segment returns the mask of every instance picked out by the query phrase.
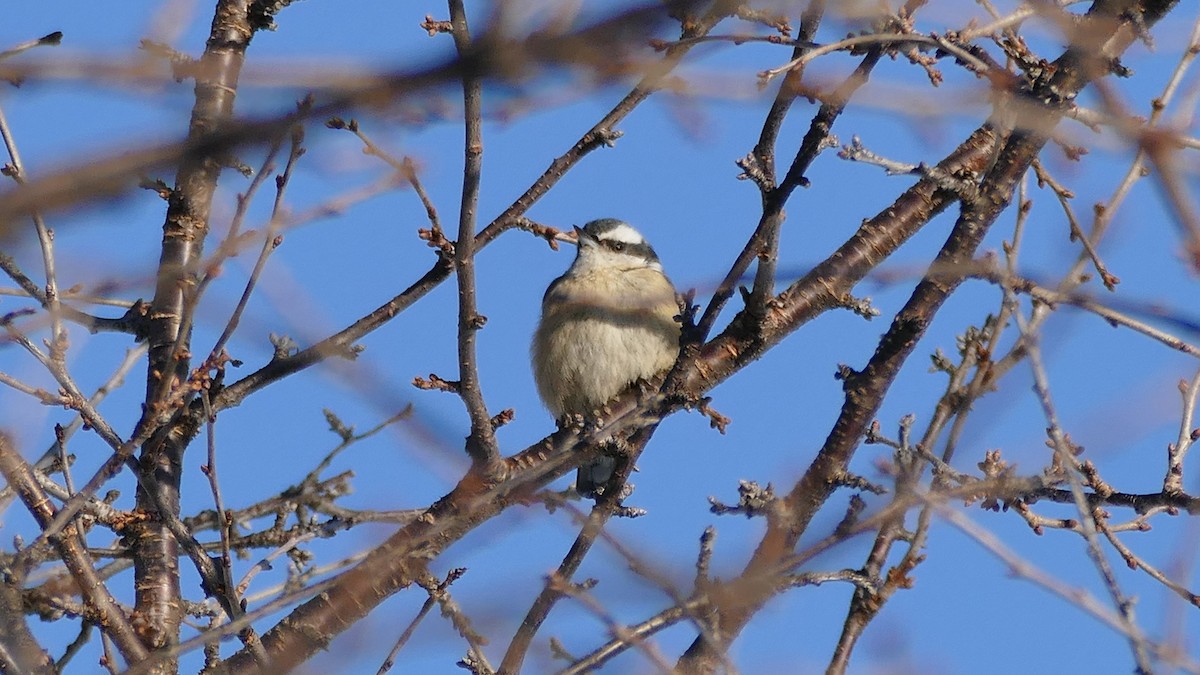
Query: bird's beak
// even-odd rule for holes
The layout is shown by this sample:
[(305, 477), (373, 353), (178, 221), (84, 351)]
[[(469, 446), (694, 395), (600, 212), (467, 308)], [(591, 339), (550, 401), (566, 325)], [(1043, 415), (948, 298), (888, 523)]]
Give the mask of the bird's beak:
[(573, 230), (575, 235), (575, 242), (577, 246), (582, 246), (585, 241), (594, 241), (580, 226), (573, 226)]

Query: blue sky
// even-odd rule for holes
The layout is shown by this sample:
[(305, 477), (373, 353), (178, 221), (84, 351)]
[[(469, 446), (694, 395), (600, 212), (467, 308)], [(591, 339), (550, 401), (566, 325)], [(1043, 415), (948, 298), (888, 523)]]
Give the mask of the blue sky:
[[(836, 364), (861, 367), (954, 220), (952, 212), (935, 220), (887, 262), (894, 279), (866, 281), (855, 290), (883, 313), (871, 323), (844, 311), (822, 315), (713, 393), (714, 407), (734, 420), (725, 436), (710, 430), (701, 415), (668, 418), (641, 462), (632, 503), (650, 511), (644, 518), (613, 523), (609, 531), (687, 589), (703, 527), (719, 528), (714, 575), (734, 577), (762, 532), (761, 522), (709, 514), (707, 496), (734, 502), (739, 478), (789, 489), (826, 437), (843, 399)], [(413, 376), (455, 377), (454, 288), (449, 283), (367, 338), (359, 361), (319, 366), (269, 388), (219, 418), (219, 471), (230, 506), (243, 506), (293, 485), (337, 442), (321, 412), (326, 407), (363, 431), (412, 402), (417, 420), (365, 441), (337, 458), (327, 475), (351, 468), (357, 473), (348, 506), (389, 509), (424, 506), (448, 491), (465, 466), (466, 415), (456, 397), (411, 388)], [(733, 163), (754, 145), (772, 93), (755, 88), (756, 72), (786, 62), (788, 50), (774, 45), (721, 45), (698, 48), (681, 73), (705, 94), (656, 96), (622, 123), (623, 139), (590, 155), (528, 213), (532, 219), (562, 228), (607, 215), (630, 221), (650, 238), (677, 286), (711, 292), (758, 219), (759, 195)], [(897, 594), (862, 639), (852, 672), (999, 673), (1067, 660), (1082, 673), (1132, 669), (1125, 640), (1070, 604), (1008, 574), (1005, 566), (946, 523), (937, 523), (913, 590)], [(391, 298), (426, 270), (434, 257), (415, 232), (428, 223), (413, 191), (398, 189), (288, 232), (229, 350), (249, 372), (271, 357), (267, 333), (287, 333), (303, 345), (338, 329)], [(1064, 309), (1048, 322), (1042, 341), (1062, 423), (1109, 479), (1127, 491), (1156, 491), (1167, 445), (1177, 434), (1180, 405), (1175, 383), (1196, 373), (1194, 360), (1078, 311)], [(190, 85), (124, 85), (63, 80), (3, 88), (0, 98), (31, 175), (184, 134), (192, 97)], [(489, 320), (479, 337), (482, 388), (493, 412), (512, 407), (518, 416), (498, 433), (504, 451), (517, 452), (554, 429), (537, 399), (526, 356), (543, 289), (571, 260), (534, 237), (511, 231), (479, 254), (480, 310)], [(386, 70), (421, 67), (451, 53), (449, 36), (430, 38), (417, 26), (426, 14), (446, 17), (439, 3), (334, 3), (310, 0), (285, 9), (276, 33), (259, 33), (251, 46), (247, 77), (329, 63)], [(439, 559), (435, 569), (470, 568), (452, 590), (499, 657), (546, 573), (556, 566), (577, 532), (567, 513), (515, 508), (468, 536)], [(937, 161), (986, 116), (985, 91), (975, 79), (944, 63), (947, 82), (933, 90), (919, 68), (886, 60), (834, 131), (897, 161)], [(535, 109), (486, 123), (480, 222), (495, 217), (627, 91), (630, 83), (564, 91), (571, 80), (559, 73), (529, 86)], [(0, 46), (63, 30), (63, 46), (29, 53), (30, 58), (130, 59), (141, 37), (166, 35), (178, 49), (198, 54), (207, 31), (207, 3), (74, 2), (25, 4), (0, 23)], [(135, 191), (97, 207), (52, 215), (64, 285), (116, 282), (122, 298), (150, 297), (164, 205), (152, 192)], [(799, 277), (912, 182), (844, 160), (824, 153), (788, 206), (779, 269)], [(1121, 282), (1116, 298), (1131, 304), (1157, 303), (1194, 319), (1195, 278), (1180, 257), (1179, 237), (1152, 179), (1137, 185), (1099, 250)], [(831, 584), (782, 595), (756, 617), (731, 652), (742, 673), (823, 670), (843, 620), (850, 587)], [(455, 224), (462, 172), (458, 90), (451, 87), (413, 104), (436, 113), (421, 125), (372, 110), (350, 112), (381, 146), (413, 157), (448, 230)], [(971, 472), (989, 448), (1031, 473), (1048, 462), (1044, 425), (1027, 368), (1018, 368), (975, 408), (963, 434), (957, 467)], [(920, 430), (946, 380), (926, 368), (935, 347), (953, 354), (955, 334), (1000, 306), (996, 288), (971, 281), (949, 302), (897, 381), (878, 418), (889, 433), (911, 412)], [(352, 135), (313, 124), (308, 129), (309, 149), (288, 192), (294, 213), (387, 175)], [(968, 508), (963, 513), (1044, 570), (1104, 597), (1078, 537), (1054, 530), (1036, 537), (1017, 516)], [(1091, 149), (1084, 161), (1072, 164), (1054, 147), (1043, 154), (1047, 167), (1076, 192), (1075, 207), (1084, 217), (1109, 196), (1131, 160), (1127, 141), (1066, 122), (1062, 131)], [(405, 590), (311, 663), (311, 672), (357, 672), (376, 667), (425, 596)], [(1183, 6), (1156, 31), (1157, 54), (1135, 45), (1126, 61), (1137, 77), (1111, 83), (1138, 115), (1161, 89), (1195, 17)], [(1020, 270), (1035, 279), (1054, 279), (1077, 254), (1053, 195), (1029, 181), (1032, 214)], [(602, 579), (595, 595), (622, 621), (637, 622), (670, 604), (663, 592), (636, 576), (612, 550), (600, 546), (580, 573)], [(0, 389), (0, 423), (31, 456), (46, 447), (64, 413)], [(1158, 516), (1151, 534), (1124, 534), (1124, 541), (1160, 568), (1195, 552), (1195, 526), (1184, 517)], [(444, 621), (432, 615), (416, 633), (404, 672), (451, 672), (466, 647)], [(562, 602), (531, 652), (530, 673), (549, 669), (544, 639), (553, 634), (582, 654), (604, 633), (596, 618), (576, 603)], [(69, 361), (84, 390), (102, 383), (130, 342), (73, 328)], [(1119, 578), (1138, 599), (1138, 618), (1155, 637), (1182, 612), (1176, 599), (1108, 551)], [(253, 252), (233, 261), (211, 290), (194, 341), (207, 352), (242, 290)], [(298, 88), (258, 87), (239, 92), (239, 114), (280, 112), (303, 94)], [(143, 371), (135, 370), (128, 385), (100, 408), (123, 434), (136, 421)], [(972, 3), (934, 3), (918, 15), (921, 31), (960, 27), (980, 10)], [(367, 526), (311, 548), (324, 563), (383, 538), (389, 529)], [(198, 440), (186, 460), (185, 513), (211, 507)], [(780, 163), (788, 162), (816, 107), (800, 101), (780, 136)], [(247, 180), (227, 171), (214, 210), (214, 229), (222, 231)], [(0, 370), (41, 385), (49, 380), (12, 345), (0, 349)], [(820, 570), (860, 566), (870, 539), (862, 538), (817, 559)], [(850, 493), (837, 494), (817, 518), (804, 542), (823, 538), (839, 520)], [(108, 456), (101, 442), (82, 433), (73, 444), (81, 476)], [(812, 78), (833, 83), (858, 61), (837, 53), (812, 64)], [(877, 480), (886, 448), (864, 445), (851, 468)], [(685, 625), (662, 633), (658, 645), (672, 661), (694, 636)], [(983, 248), (996, 251), (1012, 234), (1013, 213), (1002, 216)], [(1061, 41), (1045, 27), (1033, 30), (1035, 50), (1053, 59)], [(29, 519), (17, 506), (6, 513), (2, 533), (29, 532)], [(488, 89), (487, 108), (494, 111), (519, 100), (512, 89)], [(35, 239), (13, 244), (27, 271), (37, 271)], [(613, 664), (613, 672), (642, 672), (651, 666), (632, 652)], [(51, 644), (63, 645), (74, 636), (56, 626), (36, 628)], [(818, 41), (841, 38), (855, 23), (830, 21)], [(258, 199), (248, 226), (263, 227), (270, 195)], [(906, 114), (917, 101), (933, 103), (936, 117)], [(126, 479), (118, 506), (132, 506), (133, 489)], [(113, 591), (128, 600), (129, 578), (118, 578)], [(1069, 515), (1068, 509), (1040, 503), (1043, 515)], [(257, 167), (262, 153), (252, 149), (241, 160)], [(198, 588), (186, 562), (184, 589)], [(1183, 623), (1195, 650), (1196, 622)], [(3, 297), (0, 312), (18, 303)]]

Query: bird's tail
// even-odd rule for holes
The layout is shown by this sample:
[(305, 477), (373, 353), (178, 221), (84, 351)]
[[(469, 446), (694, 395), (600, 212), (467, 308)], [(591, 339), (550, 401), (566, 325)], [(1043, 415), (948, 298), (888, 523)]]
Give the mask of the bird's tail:
[(576, 490), (581, 496), (591, 498), (598, 496), (598, 490), (604, 486), (613, 475), (616, 464), (616, 457), (602, 456), (591, 462), (580, 466), (577, 471)]

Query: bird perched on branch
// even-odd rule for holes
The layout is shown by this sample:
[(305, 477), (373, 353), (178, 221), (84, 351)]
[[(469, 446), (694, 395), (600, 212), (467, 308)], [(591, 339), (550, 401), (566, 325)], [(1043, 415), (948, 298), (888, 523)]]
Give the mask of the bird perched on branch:
[[(533, 371), (541, 399), (559, 422), (580, 414), (586, 418), (635, 382), (649, 379), (670, 367), (678, 357), (680, 328), (675, 288), (665, 275), (655, 251), (636, 229), (620, 220), (605, 217), (575, 228), (578, 248), (575, 259), (566, 272), (551, 283), (543, 298), (541, 318), (532, 343)], [(599, 495), (615, 469), (615, 457), (604, 456), (578, 469), (576, 487), (578, 494), (591, 497)]]

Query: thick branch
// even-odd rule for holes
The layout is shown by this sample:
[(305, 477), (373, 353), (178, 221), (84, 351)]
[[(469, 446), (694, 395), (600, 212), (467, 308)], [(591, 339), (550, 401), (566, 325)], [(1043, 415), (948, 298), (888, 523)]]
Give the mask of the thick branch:
[[(208, 230), (212, 199), (222, 167), (230, 161), (222, 148), (211, 153), (186, 154), (182, 159), (168, 203), (155, 292), (147, 323), (149, 358), (146, 395), (147, 415), (155, 415), (155, 410), (188, 376), (190, 335), (184, 332), (185, 314), (193, 303), (191, 269), (200, 258)], [(153, 479), (139, 481), (136, 506), (147, 513), (158, 514), (160, 507), (170, 512), (135, 525), (129, 535), (135, 558), (136, 611), (145, 619), (140, 625), (143, 641), (154, 649), (176, 643), (182, 614), (177, 543), (162, 521), (178, 517), (182, 458), (189, 437), (173, 428), (162, 431), (143, 446), (139, 470)], [(247, 14), (248, 0), (221, 0), (217, 5), (207, 45), (196, 77), (195, 100), (188, 135), (188, 144), (201, 144), (230, 119), (245, 53), (253, 33)], [(174, 663), (163, 663), (162, 672), (174, 671)]]
[[(770, 518), (768, 529), (740, 578), (732, 583), (738, 590), (718, 611), (725, 644), (715, 648), (710, 641), (697, 638), (678, 664), (683, 672), (712, 672), (720, 662), (722, 652), (775, 590), (761, 576), (790, 554), (814, 515), (829, 497), (892, 382), (940, 306), (961, 281), (939, 272), (923, 279), (880, 342), (866, 370), (852, 375), (846, 384), (846, 400), (835, 426), (809, 469), (784, 500), (787, 505)], [(1045, 107), (1037, 127), (1015, 131), (982, 182), (980, 193), (965, 204), (959, 219), (933, 265), (935, 271), (951, 269), (969, 262), (984, 234), (1010, 201), (1013, 187), (1038, 154), (1062, 113), (1061, 108)], [(1117, 15), (1108, 2), (1093, 7), (1092, 15), (1098, 17), (1095, 29), (1058, 59), (1054, 77), (1039, 83), (1025, 96), (1028, 103), (1061, 102), (1069, 99), (1091, 80), (1106, 73), (1112, 57), (1120, 53), (1136, 37), (1131, 17), (1122, 16), (1118, 31), (1102, 31)], [(863, 231), (874, 221), (884, 230), (903, 231), (903, 220), (893, 225), (891, 221), (905, 212), (889, 210), (864, 225)], [(1145, 21), (1150, 25), (1175, 3), (1165, 1), (1157, 14), (1147, 14)], [(840, 286), (841, 275), (824, 276), (830, 286)], [(783, 295), (805, 284), (811, 273)], [(794, 313), (789, 306), (779, 313), (785, 317)], [(716, 343), (738, 326), (736, 321)], [(986, 124), (976, 134), (989, 130)], [(836, 255), (828, 262), (839, 262)]]

